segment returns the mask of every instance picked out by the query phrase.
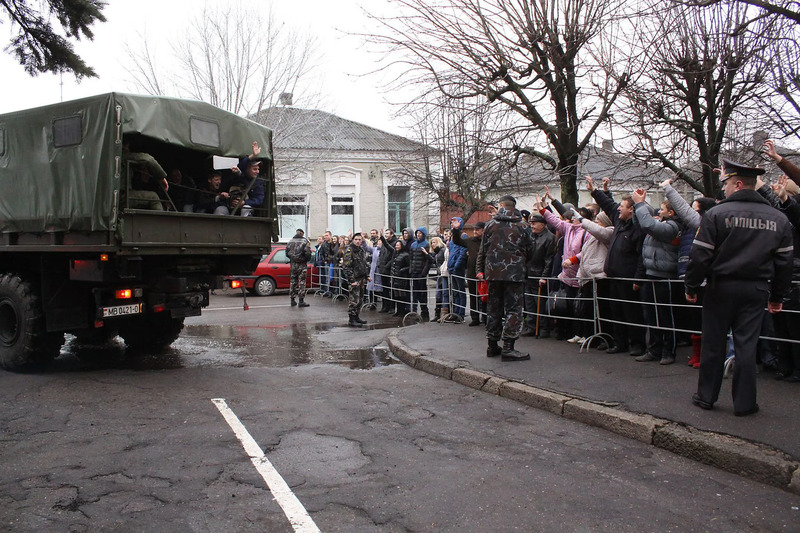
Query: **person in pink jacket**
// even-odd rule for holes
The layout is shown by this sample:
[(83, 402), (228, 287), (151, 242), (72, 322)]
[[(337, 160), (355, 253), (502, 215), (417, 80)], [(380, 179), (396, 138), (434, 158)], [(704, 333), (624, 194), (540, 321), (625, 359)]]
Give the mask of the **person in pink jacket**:
[[(577, 298), (580, 286), (578, 274), (582, 248), (588, 235), (577, 219), (572, 219), (573, 206), (569, 204), (562, 204), (553, 198), (547, 188), (544, 199), (551, 199), (553, 207), (563, 216), (558, 216), (544, 206), (544, 202), (537, 197), (537, 207), (549, 225), (556, 229), (563, 237), (562, 271), (559, 275), (560, 282), (560, 288), (566, 291), (567, 298)], [(573, 321), (566, 319), (574, 315), (574, 304), (570, 306), (566, 316), (559, 317), (557, 340), (570, 340), (574, 335), (574, 326)], [(587, 212), (587, 218), (591, 218)]]

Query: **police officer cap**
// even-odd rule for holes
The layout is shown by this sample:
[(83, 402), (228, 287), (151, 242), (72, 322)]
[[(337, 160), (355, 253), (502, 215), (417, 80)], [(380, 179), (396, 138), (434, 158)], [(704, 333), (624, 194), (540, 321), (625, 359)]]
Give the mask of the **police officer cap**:
[(511, 202), (515, 204), (516, 206), (516, 201), (514, 197), (510, 195), (505, 195), (499, 199), (499, 203)]
[(748, 167), (727, 159), (723, 159), (723, 173), (722, 180), (732, 177), (754, 178), (765, 173), (765, 169), (756, 167)]
[(537, 222), (546, 223), (546, 219), (541, 215), (539, 214), (533, 214), (530, 218), (530, 223), (535, 223)]
[(526, 221), (528, 221), (530, 216), (530, 211), (526, 210), (522, 210), (520, 211), (522, 218)]
[(486, 223), (482, 221), (475, 223), (475, 228), (478, 229), (484, 229), (486, 225)]

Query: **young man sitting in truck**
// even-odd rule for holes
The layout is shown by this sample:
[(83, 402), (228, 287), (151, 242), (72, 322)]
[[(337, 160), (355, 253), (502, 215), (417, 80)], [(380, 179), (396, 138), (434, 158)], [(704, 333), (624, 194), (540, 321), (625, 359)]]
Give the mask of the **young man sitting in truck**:
[(227, 205), (228, 199), (228, 193), (221, 190), (222, 176), (220, 172), (216, 171), (212, 171), (208, 176), (207, 185), (203, 188), (199, 189), (196, 194), (195, 209), (195, 213), (214, 213), (217, 207), (223, 205)]
[[(266, 193), (265, 188), (264, 181), (258, 178), (261, 167), (261, 161), (256, 160), (261, 151), (261, 149), (257, 142), (253, 142), (252, 147), (252, 155), (242, 158), (237, 166), (231, 169), (235, 178), (238, 177), (238, 181), (234, 181), (234, 185), (239, 185), (245, 192), (249, 187), (249, 191), (239, 212), (240, 216), (251, 216), (253, 208), (258, 208), (263, 205)], [(233, 207), (220, 206), (215, 210), (215, 214), (230, 214), (234, 211)]]

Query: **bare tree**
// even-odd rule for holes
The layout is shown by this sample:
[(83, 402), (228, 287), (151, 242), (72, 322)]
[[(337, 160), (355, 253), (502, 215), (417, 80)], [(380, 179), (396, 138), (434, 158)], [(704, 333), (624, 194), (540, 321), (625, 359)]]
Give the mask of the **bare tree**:
[(762, 19), (769, 18), (780, 28), (773, 33), (774, 46), (763, 60), (771, 66), (770, 84), (777, 98), (769, 98), (764, 101), (764, 111), (772, 120), (773, 125), (785, 135), (800, 138), (800, 53), (796, 44), (800, 38), (800, 2), (796, 0), (673, 0), (681, 4), (698, 7), (706, 7), (721, 4), (735, 4), (752, 7), (749, 17), (740, 23), (742, 28), (756, 33), (760, 30), (759, 23)]
[(128, 52), (132, 62), (131, 74), (140, 89), (153, 94), (169, 94), (201, 100), (238, 114), (248, 115), (278, 103), (281, 93), (293, 94), (295, 99), (302, 99), (302, 82), (313, 70), (317, 45), (313, 39), (290, 31), (273, 17), (271, 11), (262, 14), (242, 2), (228, 3), (206, 3), (204, 8), (194, 12), (187, 27), (173, 38), (170, 44), (176, 64), (160, 64), (145, 35), (140, 37), (141, 45), (128, 45)]
[(393, 175), (434, 202), (437, 208), (461, 213), (465, 220), (517, 184), (516, 156), (508, 145), (503, 149), (498, 138), (505, 136), (508, 128), (504, 118), (507, 113), (500, 113), (482, 97), (455, 100), (439, 95), (430, 101), (415, 102), (404, 107), (406, 116), (414, 118), (413, 135), (420, 143), (419, 151), (403, 154), (397, 158)]
[[(744, 31), (742, 24), (749, 17), (746, 7), (717, 5), (703, 11), (656, 0), (648, 4), (649, 16), (643, 16), (639, 22), (640, 40), (632, 45), (632, 52), (642, 63), (635, 67), (641, 76), (625, 90), (630, 106), (623, 108), (636, 140), (635, 154), (647, 161), (654, 161), (675, 172), (678, 177), (706, 196), (713, 196), (720, 187), (714, 169), (718, 167), (721, 154), (727, 148), (738, 152), (745, 144), (751, 148), (753, 133), (765, 125), (759, 105), (768, 95), (768, 66), (761, 60), (773, 43), (773, 26), (769, 20), (757, 21), (758, 31)], [(755, 156), (752, 150), (746, 156)]]
[(381, 30), (367, 37), (368, 41), (381, 46), (394, 60), (393, 67), (401, 67), (398, 86), (420, 86), (423, 92), (431, 85), (448, 99), (467, 100), (482, 97), (512, 113), (518, 120), (518, 127), (543, 134), (550, 149), (528, 142), (513, 145), (514, 151), (541, 159), (558, 172), (564, 200), (577, 201), (577, 158), (607, 119), (616, 99), (629, 80), (627, 73), (615, 73), (601, 67), (599, 42), (623, 2), (614, 0), (393, 0), (403, 11), (396, 17), (374, 17)]

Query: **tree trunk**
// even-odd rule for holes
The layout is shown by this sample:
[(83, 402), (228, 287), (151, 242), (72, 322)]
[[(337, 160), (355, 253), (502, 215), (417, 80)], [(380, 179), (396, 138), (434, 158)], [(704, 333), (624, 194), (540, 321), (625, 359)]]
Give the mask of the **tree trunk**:
[(561, 187), (561, 201), (571, 203), (577, 207), (578, 203), (577, 174), (579, 156), (577, 154), (569, 156), (566, 160), (559, 159), (558, 169)]

